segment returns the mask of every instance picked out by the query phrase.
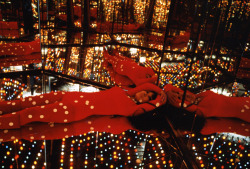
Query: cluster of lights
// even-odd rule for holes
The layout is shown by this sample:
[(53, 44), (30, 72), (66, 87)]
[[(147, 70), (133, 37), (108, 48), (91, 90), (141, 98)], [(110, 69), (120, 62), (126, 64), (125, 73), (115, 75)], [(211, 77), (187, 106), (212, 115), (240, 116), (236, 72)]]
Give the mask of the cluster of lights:
[[(61, 150), (58, 156), (58, 161), (53, 161), (59, 164), (60, 169), (67, 168), (73, 169), (80, 165), (83, 168), (123, 168), (127, 166), (131, 168), (167, 168), (171, 169), (180, 167), (182, 161), (173, 145), (169, 146), (156, 137), (131, 130), (129, 130), (118, 135), (102, 132), (90, 132), (79, 136), (63, 138), (61, 142)], [(197, 136), (194, 134), (188, 134), (186, 137), (187, 141), (191, 142), (191, 148), (195, 156), (197, 161), (201, 168), (209, 167), (214, 169), (218, 167), (221, 168), (246, 168), (249, 164), (249, 140), (250, 138), (237, 136), (233, 136), (229, 134), (219, 134), (207, 136)], [(1, 143), (0, 147), (1, 153), (0, 157), (2, 158), (1, 168), (46, 168), (45, 153), (45, 142), (41, 141), (32, 141), (16, 140), (5, 143)]]
[(2, 159), (0, 164), (2, 169), (12, 169), (17, 168), (28, 169), (26, 168), (34, 169), (38, 168), (45, 169), (46, 164), (45, 160), (44, 151), (44, 142), (40, 141), (28, 141), (15, 139), (14, 141), (6, 143), (1, 143), (0, 148), (1, 152), (0, 157)]
[(20, 82), (16, 80), (8, 78), (3, 78), (0, 82), (1, 82), (0, 85), (0, 96), (1, 100), (11, 100), (21, 98), (21, 97), (23, 93), (23, 91), (26, 86), (27, 85), (23, 84)]
[[(160, 84), (162, 87), (166, 84), (172, 84), (175, 86), (179, 87), (183, 87), (186, 83), (188, 74), (190, 67), (190, 59), (185, 59), (185, 62), (180, 62), (175, 64), (173, 63), (164, 65), (161, 69)], [(196, 87), (204, 85), (206, 82), (206, 78), (205, 80), (204, 75), (210, 76), (213, 75), (212, 78), (212, 82), (218, 82), (218, 81), (221, 76), (222, 75), (220, 71), (213, 70), (209, 67), (203, 66), (202, 65), (200, 60), (198, 60), (192, 64), (191, 75), (189, 79), (189, 84), (188, 88), (196, 88)]]
[(165, 28), (167, 23), (168, 17), (169, 12), (170, 8), (171, 1), (157, 0), (156, 1), (154, 8), (154, 13), (152, 22), (153, 22), (152, 26), (158, 28)]
[[(129, 130), (118, 135), (102, 132), (90, 132), (79, 136), (63, 138), (61, 142), (61, 150), (58, 156), (58, 161), (53, 161), (59, 164), (60, 169), (67, 168), (73, 169), (80, 165), (83, 168), (122, 168), (126, 167), (138, 169), (145, 167), (150, 168), (173, 168), (181, 164), (182, 160), (178, 158), (176, 154), (167, 155), (171, 149), (165, 150), (166, 146), (164, 142), (160, 141), (159, 138), (147, 135), (133, 130)], [(41, 141), (34, 141), (30, 142), (26, 141), (16, 140), (11, 142), (3, 143), (0, 146), (1, 153), (0, 157), (4, 155), (1, 165), (2, 168), (44, 168), (46, 167), (45, 154), (45, 142)], [(178, 165), (178, 160), (180, 160)]]
[[(158, 138), (131, 130), (129, 130), (119, 135), (116, 135), (103, 132), (91, 132), (75, 137), (70, 137), (62, 140), (60, 160), (60, 169), (67, 168), (73, 168), (77, 166), (81, 166), (83, 168), (94, 168), (98, 167), (103, 168), (124, 168), (124, 166), (128, 166), (134, 168), (140, 168), (144, 166), (148, 165), (149, 168), (160, 168), (168, 166), (168, 168), (174, 168), (174, 163), (172, 162), (175, 157), (167, 157), (163, 148), (164, 144)], [(76, 164), (76, 161), (80, 162), (82, 164)], [(77, 155), (81, 151), (81, 156)], [(144, 154), (146, 149), (148, 153)]]
[(201, 168), (207, 168), (207, 167), (215, 169), (218, 167), (221, 168), (236, 168), (234, 167), (241, 168), (246, 168), (250, 165), (249, 159), (250, 155), (248, 151), (250, 145), (249, 144), (249, 137), (244, 137), (239, 135), (235, 135), (228, 133), (223, 133), (219, 134), (207, 136), (204, 136), (198, 137), (194, 134), (185, 135), (187, 139), (192, 142), (191, 148), (198, 162), (199, 163)]
[(48, 70), (55, 70), (57, 72), (61, 72), (63, 71), (64, 61), (65, 63), (65, 58), (61, 58), (60, 56), (67, 51), (64, 50), (66, 49), (61, 48), (51, 49), (53, 48), (48, 48), (46, 51), (47, 55), (46, 56), (45, 69)]

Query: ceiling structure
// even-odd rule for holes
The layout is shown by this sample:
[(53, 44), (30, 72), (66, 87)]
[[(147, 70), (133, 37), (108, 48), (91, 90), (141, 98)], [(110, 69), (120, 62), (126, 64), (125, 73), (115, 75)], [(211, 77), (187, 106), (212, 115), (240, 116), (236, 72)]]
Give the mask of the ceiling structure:
[[(33, 95), (62, 89), (75, 90), (81, 91), (85, 86), (93, 86), (102, 90), (117, 85), (105, 65), (103, 54), (104, 49), (116, 49), (123, 55), (130, 58), (144, 66), (152, 68), (158, 76), (158, 85), (162, 87), (169, 83), (187, 90), (197, 93), (207, 89), (216, 89), (219, 94), (225, 91), (231, 96), (250, 96), (249, 69), (249, 32), (250, 28), (249, 21), (249, 2), (242, 0), (235, 1), (229, 0), (212, 1), (156, 0), (53, 0), (29, 0), (25, 1), (9, 0), (1, 0), (0, 31), (1, 44), (29, 42), (40, 38), (41, 50), (37, 52), (29, 53), (29, 57), (19, 57), (7, 55), (0, 55), (1, 100), (11, 100), (21, 98), (26, 94)], [(119, 135), (102, 132), (93, 132), (70, 138), (48, 141), (39, 141), (15, 140), (1, 144), (1, 168), (54, 168), (59, 166), (63, 168), (182, 168), (245, 168), (249, 167), (249, 137), (225, 133), (202, 136), (191, 133), (187, 134), (177, 132), (166, 118), (166, 130), (159, 134), (152, 134), (127, 131)], [(77, 90), (73, 84), (77, 84)]]

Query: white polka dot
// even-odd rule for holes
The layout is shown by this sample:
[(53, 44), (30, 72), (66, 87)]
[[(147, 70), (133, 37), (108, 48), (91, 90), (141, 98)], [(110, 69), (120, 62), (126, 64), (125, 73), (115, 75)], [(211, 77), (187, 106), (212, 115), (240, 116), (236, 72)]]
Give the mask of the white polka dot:
[(231, 127), (227, 127), (231, 130), (233, 128)]
[(94, 108), (93, 104), (92, 106), (90, 106), (91, 109), (95, 109)]
[(29, 101), (32, 101), (32, 98), (29, 98)]
[(15, 136), (11, 136), (11, 139), (14, 140), (15, 138)]
[(2, 113), (4, 112), (0, 111), (0, 115), (4, 114)]
[(64, 119), (65, 124), (68, 120), (66, 119)]
[(50, 128), (51, 127), (54, 127), (54, 123), (49, 123)]
[(108, 128), (111, 128), (110, 124), (109, 126), (108, 124)]
[(16, 103), (14, 102), (12, 103), (13, 107)]
[(32, 140), (35, 138), (32, 136), (29, 138)]
[(11, 122), (10, 121), (9, 126), (13, 126), (14, 124), (15, 123)]
[(59, 103), (60, 106), (63, 106), (63, 103)]
[(41, 108), (44, 108), (46, 106), (41, 106)]
[(32, 105), (36, 105), (36, 101), (34, 101), (33, 100)]
[(40, 115), (40, 118), (43, 119), (44, 117), (44, 115)]
[(11, 102), (7, 102), (7, 104), (11, 104)]
[(7, 132), (8, 134), (8, 130), (4, 130), (5, 135)]
[(85, 96), (81, 95), (80, 98), (83, 98)]
[(59, 93), (54, 93), (54, 95), (57, 95)]
[(73, 101), (76, 103), (78, 103), (78, 100)]
[(90, 127), (90, 130), (93, 131), (94, 129), (94, 127)]
[(53, 113), (54, 111), (56, 114), (57, 110), (58, 109), (53, 109)]
[(40, 98), (43, 98), (45, 96), (41, 95), (40, 94)]
[(246, 129), (244, 130), (248, 132), (249, 130), (250, 129)]
[(49, 100), (45, 100), (45, 103), (48, 104), (49, 102)]
[(63, 106), (63, 109), (67, 109), (67, 106)]
[(159, 107), (160, 105), (160, 103), (156, 103), (156, 107)]
[(241, 112), (245, 112), (244, 108), (243, 110), (242, 108)]
[(28, 115), (28, 119), (29, 117), (31, 120), (32, 116), (33, 115)]
[(88, 121), (88, 124), (92, 124), (92, 122), (90, 121)]
[(12, 112), (13, 115), (17, 114), (15, 113), (17, 112)]
[(246, 100), (247, 103), (250, 103), (248, 102), (250, 101)]
[(0, 139), (0, 142), (3, 142), (3, 139)]
[(65, 138), (68, 138), (70, 136), (66, 135), (65, 134)]
[(65, 92), (62, 92), (62, 94), (65, 94)]
[(64, 128), (64, 132), (67, 132), (69, 130), (66, 128)]
[(40, 137), (43, 139), (46, 137), (43, 135)]
[(65, 114), (69, 114), (69, 112), (67, 111), (65, 111)]
[(29, 127), (29, 130), (32, 131), (34, 129), (31, 127)]
[(249, 106), (248, 105), (244, 105), (245, 108), (248, 109), (249, 109)]
[(187, 107), (187, 104), (185, 103), (184, 102), (183, 107)]
[(87, 105), (89, 105), (89, 101), (88, 100), (84, 103)]

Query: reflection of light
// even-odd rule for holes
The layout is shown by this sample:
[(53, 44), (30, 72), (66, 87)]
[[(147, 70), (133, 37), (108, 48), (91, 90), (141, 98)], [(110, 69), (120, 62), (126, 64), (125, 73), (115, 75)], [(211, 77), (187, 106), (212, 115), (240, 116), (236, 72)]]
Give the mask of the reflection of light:
[(91, 86), (87, 87), (85, 87), (81, 89), (81, 92), (86, 92), (91, 93), (92, 92), (96, 92), (101, 91), (99, 89)]
[(95, 47), (95, 50), (98, 51), (98, 50), (103, 51), (103, 47)]
[(146, 57), (140, 57), (140, 63), (142, 63), (146, 62)]
[(166, 62), (162, 62), (161, 65), (161, 67), (164, 67), (168, 65)]
[(229, 93), (225, 90), (222, 91), (222, 88), (214, 88), (216, 89), (212, 89), (210, 90), (216, 93), (219, 93), (226, 96), (230, 96), (232, 94), (230, 93)]
[(77, 84), (69, 83), (68, 91), (79, 91), (79, 84)]
[(229, 140), (230, 137), (230, 139), (234, 138), (241, 139), (249, 139), (249, 137), (237, 134), (233, 133), (228, 133), (222, 132), (224, 133), (218, 133), (218, 135), (222, 135), (220, 136), (225, 135), (226, 135)]
[(137, 53), (137, 49), (135, 48), (130, 48), (130, 53), (132, 54), (136, 54)]
[(19, 71), (23, 71), (23, 67), (21, 66), (10, 66), (10, 70)]
[(42, 48), (41, 51), (42, 54), (47, 54), (48, 50), (48, 48)]

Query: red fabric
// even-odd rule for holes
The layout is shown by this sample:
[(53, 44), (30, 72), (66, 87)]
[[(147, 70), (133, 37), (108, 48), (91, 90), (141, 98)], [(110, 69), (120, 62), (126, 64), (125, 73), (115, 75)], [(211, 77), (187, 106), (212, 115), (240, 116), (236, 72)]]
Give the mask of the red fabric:
[(240, 120), (227, 118), (220, 118), (216, 119), (207, 119), (204, 127), (202, 128), (201, 133), (201, 134), (206, 135), (211, 135), (209, 134), (215, 133), (228, 132), (242, 135), (246, 136), (250, 136), (250, 123), (245, 122)]
[[(200, 100), (197, 105), (194, 104), (190, 106), (191, 103), (185, 101), (186, 105), (187, 106), (183, 106), (189, 111), (193, 111), (192, 112), (196, 111), (200, 112), (206, 117), (233, 117), (241, 119), (245, 121), (250, 122), (250, 98), (248, 97), (229, 97), (222, 95), (217, 94), (211, 91), (206, 91), (196, 95), (196, 98), (199, 98)], [(173, 86), (169, 84), (168, 83), (165, 87), (164, 85), (164, 91), (166, 92), (170, 90), (178, 91), (179, 92), (183, 92), (182, 90)], [(178, 100), (178, 103), (181, 103), (181, 100)], [(177, 104), (178, 106), (179, 108), (180, 104)]]
[(28, 55), (14, 56), (10, 56), (2, 58), (0, 58), (0, 67), (4, 67), (15, 66), (28, 64), (35, 63), (41, 63), (41, 53), (33, 53)]
[(233, 117), (241, 119), (247, 122), (250, 122), (250, 98), (248, 97), (229, 97), (222, 95), (217, 94), (211, 91), (207, 91), (197, 95), (197, 97), (201, 98), (201, 101), (197, 104), (197, 109), (201, 111), (205, 117)]
[(29, 42), (13, 43), (1, 44), (0, 47), (0, 55), (27, 55), (32, 53), (41, 52), (40, 41), (39, 39), (34, 41)]
[[(219, 133), (220, 132), (234, 132), (249, 136), (250, 110), (250, 97), (229, 97), (222, 95), (217, 94), (211, 91), (206, 91), (196, 95), (196, 98), (201, 98), (197, 105), (193, 104), (193, 105), (189, 102), (185, 101), (186, 106), (183, 107), (190, 112), (196, 112), (197, 114), (201, 114), (205, 117), (207, 122), (202, 130), (201, 134), (208, 134), (215, 133), (217, 129)], [(183, 92), (182, 90), (173, 86), (169, 84), (163, 87), (165, 92), (172, 90), (176, 92)], [(239, 125), (238, 129), (236, 126), (240, 123), (239, 122), (238, 118), (242, 120), (246, 127), (241, 128)], [(180, 107), (181, 100), (178, 99), (176, 104), (172, 105), (176, 107)], [(214, 120), (209, 117), (216, 117), (219, 119)], [(228, 118), (234, 118), (233, 120)]]
[(29, 124), (20, 128), (21, 129), (0, 130), (0, 142), (10, 141), (16, 139), (36, 140), (40, 140), (61, 139), (67, 137), (80, 135), (92, 131), (107, 132), (115, 134), (119, 134), (129, 129), (133, 129), (130, 123), (126, 117), (118, 117), (114, 118), (110, 116), (93, 116), (87, 118), (80, 121), (69, 123), (62, 124), (52, 123), (49, 124), (45, 123), (35, 123)]
[[(109, 55), (107, 51), (104, 51), (103, 55), (104, 55), (105, 60), (112, 65), (112, 68), (117, 74), (128, 77), (136, 86), (140, 85), (144, 83), (154, 83), (157, 81), (157, 77), (152, 69), (148, 67), (144, 67), (139, 65), (134, 61), (124, 56), (118, 55), (120, 54), (113, 55)], [(125, 86), (126, 83), (128, 83), (127, 81), (121, 82), (120, 80), (119, 84), (122, 84), (120, 85)]]
[(16, 22), (10, 22), (0, 21), (0, 35), (3, 36), (7, 37), (8, 36), (12, 36), (19, 37), (19, 32), (18, 23)]
[(111, 66), (107, 64), (105, 64), (106, 62), (105, 60), (103, 64), (106, 66), (103, 66), (107, 69), (112, 80), (113, 82), (114, 80), (115, 84), (124, 89), (129, 89), (131, 85), (132, 86), (134, 83), (126, 76), (124, 76), (119, 74), (113, 70), (112, 66)]
[[(132, 116), (136, 112), (141, 110), (142, 108), (146, 110), (151, 110), (155, 108), (155, 106), (146, 103), (138, 105), (131, 99), (127, 95), (125, 91), (118, 87), (115, 87), (104, 91), (92, 93), (74, 92), (57, 92), (53, 93), (45, 94), (38, 96), (29, 97), (22, 100), (0, 102), (0, 114), (4, 114), (0, 118), (0, 129), (8, 129), (19, 128), (23, 126), (32, 122), (46, 122), (63, 123), (67, 123), (81, 120), (92, 115), (115, 115)], [(156, 101), (156, 106), (160, 106), (160, 98), (156, 98), (158, 99), (150, 102), (155, 103)], [(133, 89), (133, 91), (128, 91), (130, 97), (136, 89)], [(141, 85), (140, 89), (146, 90), (148, 86), (142, 87)], [(155, 90), (154, 88), (149, 90)]]

